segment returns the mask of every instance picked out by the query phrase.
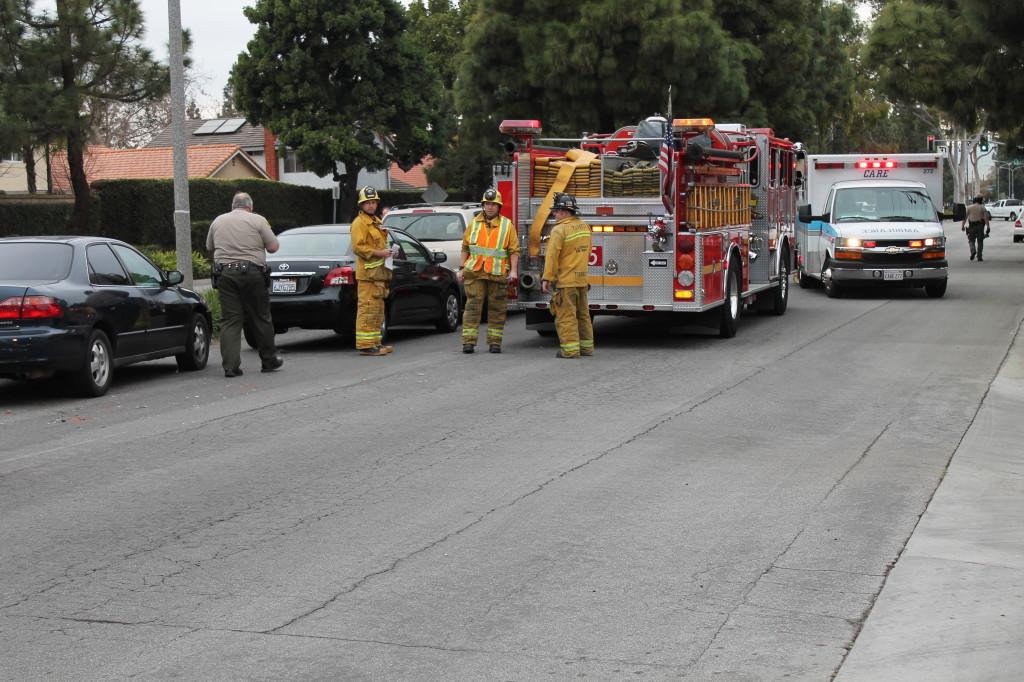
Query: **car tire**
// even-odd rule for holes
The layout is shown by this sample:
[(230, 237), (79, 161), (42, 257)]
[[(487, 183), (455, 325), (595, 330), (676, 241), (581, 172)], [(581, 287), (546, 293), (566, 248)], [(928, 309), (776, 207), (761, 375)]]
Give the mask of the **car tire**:
[(843, 291), (841, 285), (834, 280), (831, 276), (826, 277), (826, 271), (830, 270), (830, 263), (827, 259), (824, 266), (823, 265), (821, 280), (825, 289), (826, 297), (833, 298), (838, 298), (842, 297)]
[(556, 336), (556, 330), (552, 329), (537, 329), (536, 332), (540, 337), (550, 338)]
[(198, 371), (204, 369), (208, 363), (211, 341), (211, 332), (205, 316), (200, 313), (194, 313), (189, 322), (184, 352), (175, 356), (179, 369), (183, 371)]
[(435, 326), (439, 332), (450, 333), (456, 331), (459, 325), (461, 316), (460, 303), (460, 297), (457, 290), (449, 290), (445, 295), (443, 301), (440, 316)]
[(98, 397), (104, 395), (109, 388), (112, 379), (113, 367), (113, 358), (110, 341), (105, 333), (99, 329), (93, 329), (87, 340), (83, 365), (80, 369), (72, 373), (72, 383), (75, 393), (84, 397)]
[(932, 282), (926, 283), (924, 287), (929, 298), (942, 298), (946, 292), (948, 280), (943, 280), (940, 282)]
[(1015, 221), (1017, 217), (1017, 214), (1013, 212), (1012, 211), (1009, 215), (1008, 220), (1011, 221)]
[(737, 266), (734, 261), (727, 270), (723, 305), (721, 310), (719, 326), (719, 337), (724, 338), (731, 338), (735, 336), (742, 306), (740, 274)]
[(798, 282), (801, 289), (811, 289), (817, 286), (817, 281), (813, 278), (809, 276), (802, 270), (798, 270)]

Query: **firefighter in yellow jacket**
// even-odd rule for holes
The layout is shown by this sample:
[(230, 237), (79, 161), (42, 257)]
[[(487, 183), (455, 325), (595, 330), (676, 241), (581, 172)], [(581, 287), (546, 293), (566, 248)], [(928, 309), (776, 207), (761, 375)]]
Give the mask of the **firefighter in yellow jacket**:
[(489, 352), (500, 353), (507, 312), (508, 287), (515, 282), (518, 276), (519, 243), (515, 227), (509, 219), (499, 214), (502, 203), (501, 193), (492, 188), (485, 191), (482, 198), (482, 213), (476, 215), (464, 234), (462, 245), (463, 264), (458, 273), (459, 281), (464, 283), (467, 300), (463, 318), (462, 340), (464, 353), (473, 353), (477, 343), (483, 306), (486, 301), (488, 318), (487, 337)]
[(590, 226), (576, 216), (579, 210), (575, 197), (566, 193), (557, 193), (554, 198), (551, 211), (556, 221), (547, 242), (544, 271), (542, 278), (542, 292), (552, 292), (551, 309), (554, 316), (560, 347), (556, 357), (563, 358), (573, 358), (593, 355), (594, 347), (593, 327), (589, 311), (588, 294), (588, 267), (591, 249), (592, 235)]
[(379, 204), (379, 197), (375, 188), (368, 186), (361, 189), (357, 198), (358, 214), (351, 226), (351, 235), (353, 250), (356, 256), (357, 306), (355, 337), (356, 348), (363, 356), (380, 356), (392, 353), (393, 347), (382, 345), (381, 329), (385, 313), (385, 302), (392, 273), (385, 265), (386, 259), (394, 254), (388, 246), (386, 232), (381, 225), (381, 219), (375, 215)]

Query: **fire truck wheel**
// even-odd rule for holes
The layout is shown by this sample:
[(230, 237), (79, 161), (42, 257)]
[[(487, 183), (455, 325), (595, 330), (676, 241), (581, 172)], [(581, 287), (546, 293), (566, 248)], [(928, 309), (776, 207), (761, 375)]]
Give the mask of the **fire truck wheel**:
[(724, 301), (721, 311), (719, 334), (721, 338), (731, 338), (735, 336), (737, 328), (737, 324), (742, 306), (740, 277), (738, 268), (734, 262), (730, 267), (727, 274)]
[(783, 251), (780, 261), (779, 284), (775, 289), (772, 298), (772, 305), (771, 309), (772, 314), (779, 316), (784, 314), (788, 306), (789, 288), (789, 271), (788, 267), (789, 259), (789, 252)]

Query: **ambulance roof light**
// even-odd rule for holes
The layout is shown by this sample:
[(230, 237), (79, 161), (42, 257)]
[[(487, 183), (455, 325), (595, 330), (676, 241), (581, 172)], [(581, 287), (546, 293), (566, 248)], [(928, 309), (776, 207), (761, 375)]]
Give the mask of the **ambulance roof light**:
[(499, 127), (499, 131), (503, 134), (514, 135), (524, 135), (536, 137), (540, 135), (542, 131), (541, 122), (537, 120), (509, 119), (502, 121)]

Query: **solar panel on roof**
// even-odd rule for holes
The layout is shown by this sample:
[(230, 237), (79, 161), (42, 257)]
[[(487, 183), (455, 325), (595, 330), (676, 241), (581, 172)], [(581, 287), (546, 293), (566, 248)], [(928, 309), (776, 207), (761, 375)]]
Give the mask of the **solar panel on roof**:
[(221, 126), (225, 123), (225, 119), (214, 119), (203, 123), (200, 127), (193, 131), (193, 135), (207, 135), (212, 134)]
[(225, 121), (221, 126), (216, 129), (215, 134), (228, 134), (236, 132), (245, 124), (246, 120), (245, 118), (233, 118)]

